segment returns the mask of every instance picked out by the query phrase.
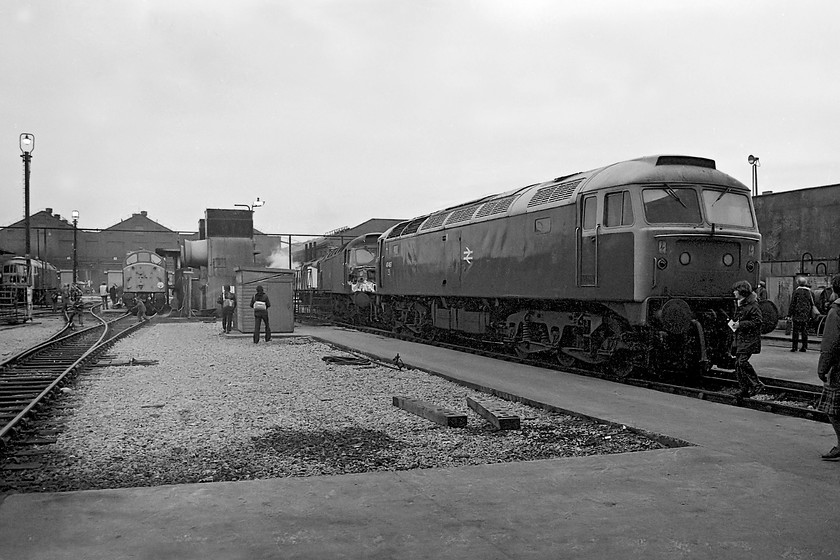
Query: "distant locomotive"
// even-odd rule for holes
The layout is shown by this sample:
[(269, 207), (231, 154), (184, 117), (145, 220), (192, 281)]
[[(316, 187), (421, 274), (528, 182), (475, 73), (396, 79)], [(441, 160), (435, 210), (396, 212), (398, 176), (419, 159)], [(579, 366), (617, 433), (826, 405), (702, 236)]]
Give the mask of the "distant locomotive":
[(50, 297), (53, 292), (60, 291), (60, 274), (57, 268), (50, 263), (36, 259), (29, 259), (31, 274), (27, 274), (27, 258), (19, 256), (0, 257), (0, 264), (2, 264), (2, 273), (0, 277), (0, 286), (7, 288), (32, 288), (32, 302), (36, 305), (48, 305), (52, 303)]
[(144, 297), (148, 312), (162, 312), (168, 305), (168, 278), (164, 258), (152, 251), (142, 249), (130, 252), (126, 255), (123, 270), (123, 303), (128, 307), (134, 307), (137, 297)]
[(360, 313), (366, 313), (371, 303), (371, 298), (376, 290), (376, 276), (378, 239), (381, 233), (370, 233), (351, 240), (323, 257), (302, 266), (297, 275), (297, 289), (299, 301), (307, 307), (317, 307), (336, 317), (358, 319)]
[[(362, 319), (427, 338), (457, 335), (485, 345), (508, 348), (522, 356), (539, 355), (555, 356), (562, 365), (587, 364), (623, 377), (635, 369), (658, 370), (663, 368), (702, 371), (714, 364), (731, 368), (729, 318), (734, 314), (733, 283), (744, 278), (754, 285), (758, 282), (761, 237), (757, 228), (749, 187), (717, 170), (713, 159), (663, 155), (635, 159), (493, 195), (402, 222), (385, 232), (378, 240), (375, 294)], [(774, 328), (779, 315), (771, 303), (763, 302), (765, 332)], [(334, 289), (321, 283), (320, 290)]]

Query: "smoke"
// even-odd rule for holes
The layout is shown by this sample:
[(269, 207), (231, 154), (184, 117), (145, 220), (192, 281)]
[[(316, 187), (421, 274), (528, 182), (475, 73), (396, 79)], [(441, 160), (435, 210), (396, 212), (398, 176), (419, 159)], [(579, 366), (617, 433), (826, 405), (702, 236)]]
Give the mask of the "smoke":
[(283, 250), (279, 243), (272, 251), (272, 252), (268, 259), (268, 268), (287, 268), (289, 260), (288, 255), (288, 250)]

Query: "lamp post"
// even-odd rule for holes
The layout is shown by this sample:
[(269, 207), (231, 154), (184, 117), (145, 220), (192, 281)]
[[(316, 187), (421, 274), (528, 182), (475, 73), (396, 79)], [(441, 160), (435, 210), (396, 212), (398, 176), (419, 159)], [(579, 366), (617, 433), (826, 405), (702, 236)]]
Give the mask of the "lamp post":
[(79, 211), (73, 209), (72, 214), (73, 228), (73, 273), (72, 277), (73, 285), (75, 286), (77, 279), (77, 268), (78, 264), (77, 257), (77, 224), (79, 217)]
[(760, 164), (759, 157), (752, 155), (748, 155), (748, 162), (752, 167), (752, 182), (753, 196), (758, 196), (758, 181), (757, 168)]
[(252, 205), (244, 204), (234, 204), (234, 206), (239, 206), (247, 208), (250, 212), (253, 212), (255, 208), (263, 206), (265, 203), (265, 201), (260, 199), (258, 196)]
[(25, 214), (24, 218), (25, 226), (25, 255), (28, 260), (31, 254), (30, 221), (30, 208), (29, 204), (30, 196), (30, 189), (29, 185), (31, 154), (34, 149), (35, 138), (33, 133), (21, 133), (19, 139), (19, 143), (22, 154), (21, 156), (24, 161), (24, 184)]

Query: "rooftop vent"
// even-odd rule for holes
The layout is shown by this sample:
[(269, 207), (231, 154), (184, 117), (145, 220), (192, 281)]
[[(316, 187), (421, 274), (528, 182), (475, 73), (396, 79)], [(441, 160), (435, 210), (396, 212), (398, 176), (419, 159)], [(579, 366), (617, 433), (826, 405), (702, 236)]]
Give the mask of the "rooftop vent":
[(712, 169), (716, 169), (715, 161), (710, 159), (697, 157), (685, 156), (660, 156), (657, 160), (656, 165), (681, 165), (702, 167)]

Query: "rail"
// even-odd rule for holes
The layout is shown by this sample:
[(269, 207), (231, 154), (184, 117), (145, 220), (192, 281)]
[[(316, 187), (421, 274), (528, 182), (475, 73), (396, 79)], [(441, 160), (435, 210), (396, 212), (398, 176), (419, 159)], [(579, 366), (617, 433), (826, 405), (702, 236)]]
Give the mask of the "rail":
[[(0, 428), (0, 444), (6, 441), (21, 422), (39, 406), (68, 379), (71, 373), (77, 372), (86, 362), (122, 337), (134, 332), (143, 323), (128, 323), (129, 314), (109, 321), (92, 312), (99, 324), (64, 336), (60, 336), (34, 346), (3, 362), (0, 366), (0, 387), (8, 388), (8, 395), (0, 399), (7, 411), (1, 418), (6, 421)], [(33, 379), (28, 371), (32, 369), (38, 370), (41, 366), (32, 363), (41, 355), (62, 370), (53, 377), (56, 370), (51, 371), (43, 365), (43, 376)], [(49, 358), (48, 353), (58, 351), (62, 352), (62, 359)], [(23, 379), (29, 382), (25, 388), (20, 384)], [(112, 337), (106, 339), (109, 333), (114, 333)], [(34, 391), (38, 391), (34, 397), (30, 398)]]

